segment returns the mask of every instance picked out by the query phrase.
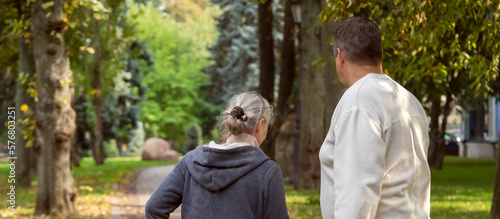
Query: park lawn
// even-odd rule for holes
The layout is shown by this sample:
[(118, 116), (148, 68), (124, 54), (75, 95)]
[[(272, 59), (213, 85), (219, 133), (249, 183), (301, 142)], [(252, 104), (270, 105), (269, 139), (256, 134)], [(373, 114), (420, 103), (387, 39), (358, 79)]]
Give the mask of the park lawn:
[[(87, 218), (109, 218), (111, 207), (111, 197), (123, 195), (124, 191), (118, 188), (116, 185), (129, 183), (127, 180), (134, 174), (135, 170), (141, 167), (156, 166), (176, 164), (178, 162), (152, 161), (141, 161), (141, 157), (117, 157), (107, 158), (104, 165), (97, 166), (94, 162), (93, 158), (87, 157), (82, 159), (80, 167), (73, 167), (72, 174), (75, 181), (75, 185), (78, 189), (77, 208), (80, 216)], [(36, 203), (37, 179), (33, 179), (31, 188), (26, 188), (16, 187), (16, 217), (23, 218), (33, 214)], [(6, 162), (0, 162), (0, 178), (6, 182), (0, 182), (0, 190), (5, 200), (0, 203), (0, 218), (11, 217), (15, 214), (9, 210), (6, 200), (10, 185), (7, 180), (9, 170)]]
[(490, 218), (490, 213), (495, 174), (495, 161), (490, 159), (471, 159), (452, 157), (445, 157), (445, 162), (442, 170), (432, 170), (431, 203), (431, 218)]
[[(444, 218), (448, 219), (457, 218), (489, 218), (491, 205), (495, 170), (495, 161), (486, 159), (471, 159), (446, 156), (443, 170), (438, 170), (432, 169), (431, 198), (431, 218), (435, 219)], [(291, 218), (295, 218), (312, 219), (321, 218), (321, 212), (319, 204), (319, 194), (317, 191), (295, 190), (290, 185), (286, 185), (285, 188), (288, 210)]]
[[(452, 157), (446, 157), (443, 171), (432, 170), (431, 203), (431, 218), (489, 218), (489, 210), (491, 206), (492, 193), (494, 180), (495, 160), (471, 159)], [(74, 168), (72, 173), (79, 191), (77, 206), (80, 215), (84, 217), (109, 217), (111, 206), (111, 197), (123, 195), (123, 191), (112, 187), (116, 184), (127, 184), (127, 180), (139, 167), (166, 165), (176, 163), (156, 162), (142, 162), (139, 157), (120, 157), (106, 159), (106, 164), (102, 166), (96, 166), (91, 158), (84, 159), (80, 168)], [(302, 190), (296, 190), (290, 185), (285, 186), (288, 210), (291, 218), (321, 218), (321, 214), (319, 202), (319, 195), (318, 191)], [(36, 181), (31, 188), (16, 190), (17, 213), (24, 216), (33, 214), (36, 198)], [(0, 162), (0, 178), (6, 181), (8, 174), (7, 162)], [(13, 215), (7, 208), (6, 202), (0, 202), (0, 218)], [(4, 195), (8, 192), (8, 182), (0, 183), (0, 189)]]

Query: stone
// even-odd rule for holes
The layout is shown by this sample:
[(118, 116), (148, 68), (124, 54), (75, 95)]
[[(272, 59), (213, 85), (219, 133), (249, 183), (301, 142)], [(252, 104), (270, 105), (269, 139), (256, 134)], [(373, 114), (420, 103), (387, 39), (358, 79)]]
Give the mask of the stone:
[(160, 160), (169, 161), (179, 160), (179, 153), (177, 151), (173, 150), (169, 150), (164, 152), (161, 158), (163, 158)]
[(179, 155), (177, 151), (173, 150), (170, 148), (170, 144), (165, 140), (160, 138), (153, 137), (146, 140), (143, 147), (142, 152), (142, 160), (144, 161), (148, 160), (153, 161), (166, 161), (177, 160), (179, 159)]

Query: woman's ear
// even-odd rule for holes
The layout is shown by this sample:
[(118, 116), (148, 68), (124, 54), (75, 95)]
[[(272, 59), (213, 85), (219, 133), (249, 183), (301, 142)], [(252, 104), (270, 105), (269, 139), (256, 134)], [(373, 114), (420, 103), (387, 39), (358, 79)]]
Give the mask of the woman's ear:
[(262, 120), (261, 118), (257, 125), (257, 131), (256, 129), (257, 134), (261, 129), (262, 131), (262, 129), (264, 126), (265, 121), (262, 117)]

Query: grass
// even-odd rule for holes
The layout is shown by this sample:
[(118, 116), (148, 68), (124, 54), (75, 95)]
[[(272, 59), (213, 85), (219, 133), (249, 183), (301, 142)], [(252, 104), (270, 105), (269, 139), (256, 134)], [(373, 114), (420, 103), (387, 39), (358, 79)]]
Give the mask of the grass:
[(286, 200), (288, 211), (290, 218), (303, 219), (321, 219), (320, 199), (318, 191), (308, 190), (294, 190), (293, 185), (285, 185)]
[[(96, 166), (92, 158), (83, 158), (80, 167), (74, 167), (72, 173), (76, 186), (78, 190), (77, 207), (80, 216), (88, 218), (108, 218), (111, 210), (111, 196), (123, 195), (123, 191), (113, 186), (119, 184), (125, 184), (129, 183), (127, 179), (132, 176), (136, 169), (142, 167), (174, 164), (177, 162), (153, 161), (141, 161), (141, 157), (114, 157), (105, 159), (105, 165)], [(16, 216), (22, 218), (33, 215), (36, 202), (37, 184), (36, 179), (33, 179), (31, 187), (27, 188), (16, 187)], [(0, 182), (0, 188), (1, 194), (5, 194), (9, 192), (8, 188), (10, 185), (7, 180), (9, 170), (6, 162), (0, 162), (0, 178), (6, 182)], [(0, 218), (10, 217), (14, 217), (13, 212), (7, 209), (7, 202), (5, 200), (0, 203)], [(3, 199), (8, 199), (6, 194)]]
[[(470, 159), (454, 157), (446, 157), (443, 171), (432, 170), (431, 203), (431, 218), (489, 218), (494, 180), (495, 160)], [(123, 195), (123, 191), (112, 187), (117, 184), (127, 184), (127, 178), (133, 174), (137, 168), (172, 164), (176, 162), (142, 162), (139, 157), (119, 157), (106, 159), (106, 164), (102, 166), (96, 166), (91, 158), (83, 158), (80, 168), (73, 168), (72, 172), (79, 195), (77, 202), (77, 206), (80, 216), (91, 218), (108, 218), (111, 207), (110, 200), (112, 196)], [(318, 191), (302, 190), (294, 190), (293, 186), (287, 185), (285, 187), (288, 210), (291, 218), (303, 218), (312, 219), (321, 218), (321, 214)], [(16, 202), (18, 217), (24, 217), (33, 214), (36, 200), (36, 179), (30, 188), (16, 188)], [(0, 179), (6, 180), (0, 184), (0, 191), (5, 195), (8, 191), (7, 175), (9, 170), (6, 162), (0, 162)], [(6, 202), (2, 201), (0, 205), (0, 217), (13, 217), (12, 211), (8, 210)]]
[(492, 198), (492, 193), (494, 184), (495, 164), (495, 160), (475, 159), (469, 159), (453, 157), (445, 157), (445, 163), (442, 171), (432, 170), (431, 203), (431, 218), (489, 218)]
[[(495, 170), (495, 160), (471, 159), (446, 156), (443, 170), (431, 170), (432, 177), (431, 190), (431, 218), (435, 219), (444, 218), (448, 219), (459, 218), (490, 218), (490, 213)], [(287, 197), (287, 204), (289, 212), (291, 218), (313, 218), (311, 219), (321, 218), (321, 212), (319, 204), (319, 193), (316, 191), (311, 191), (303, 190), (299, 191), (293, 190), (292, 186), (287, 185), (285, 189)]]

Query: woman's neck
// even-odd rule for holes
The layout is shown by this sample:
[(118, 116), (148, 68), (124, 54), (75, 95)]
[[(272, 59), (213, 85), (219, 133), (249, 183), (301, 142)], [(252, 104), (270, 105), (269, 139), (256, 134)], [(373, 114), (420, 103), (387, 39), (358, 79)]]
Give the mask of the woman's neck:
[(253, 136), (249, 134), (243, 133), (244, 134), (236, 135), (230, 135), (229, 137), (223, 145), (226, 146), (235, 143), (246, 143), (249, 145), (258, 146), (258, 142), (256, 138)]

